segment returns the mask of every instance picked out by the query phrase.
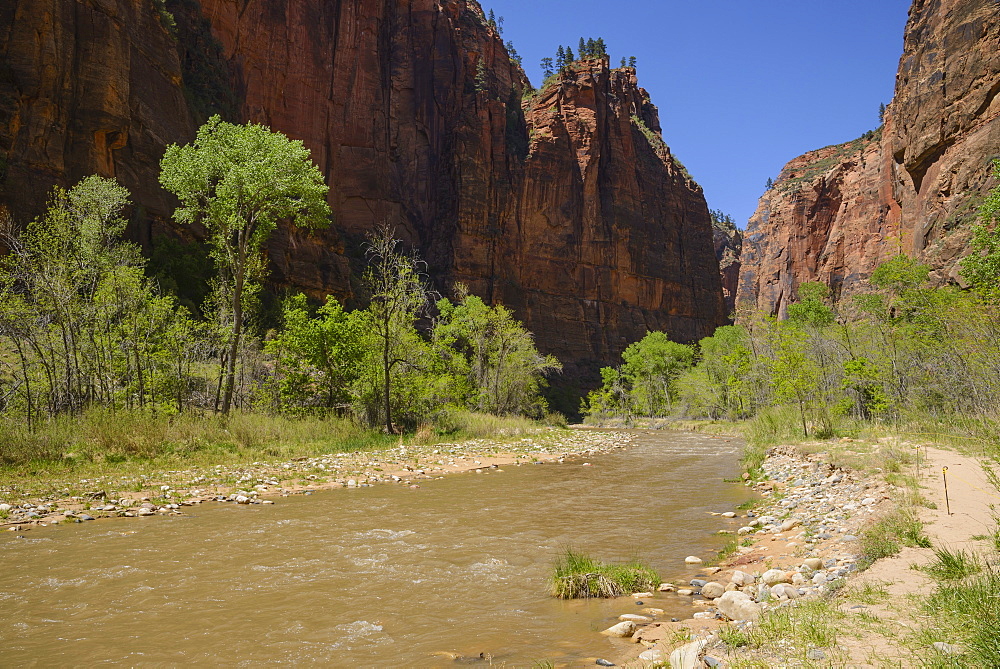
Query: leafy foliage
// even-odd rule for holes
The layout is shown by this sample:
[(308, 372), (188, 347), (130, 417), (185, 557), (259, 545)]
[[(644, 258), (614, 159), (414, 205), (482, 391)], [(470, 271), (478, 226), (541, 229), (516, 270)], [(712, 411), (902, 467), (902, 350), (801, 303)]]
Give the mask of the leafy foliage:
[(223, 414), (231, 409), (236, 379), (236, 371), (247, 313), (260, 286), (264, 270), (263, 246), (280, 219), (290, 219), (294, 224), (305, 227), (325, 226), (331, 213), (325, 199), (328, 188), (301, 141), (293, 141), (260, 125), (236, 125), (224, 122), (216, 115), (200, 128), (193, 143), (185, 146), (169, 145), (162, 160), (161, 184), (179, 198), (181, 205), (174, 213), (176, 222), (188, 225), (199, 223), (205, 227), (210, 254), (218, 270), (212, 299), (219, 332), (228, 349), (224, 364)]
[[(1000, 216), (1000, 185), (991, 190), (980, 210), (980, 223), (975, 226), (970, 244), (973, 252), (961, 261), (963, 276), (986, 298), (995, 302), (1000, 300), (1000, 231), (997, 226)], [(994, 161), (994, 178), (1000, 178), (1000, 158)]]
[(623, 363), (618, 369), (605, 368), (601, 370), (603, 384), (601, 388), (589, 394), (581, 410), (588, 415), (604, 417), (617, 414), (651, 416), (664, 416), (671, 412), (676, 395), (675, 380), (694, 363), (694, 349), (690, 346), (670, 341), (664, 332), (651, 332), (638, 342), (632, 344), (622, 353)]
[(68, 191), (56, 188), (45, 215), (29, 224), (22, 234), (4, 240), (12, 252), (0, 263), (0, 333), (16, 354), (17, 363), (4, 367), (2, 407), (7, 411), (23, 412), (29, 426), (39, 415), (52, 416), (62, 412), (77, 413), (94, 403), (127, 408), (181, 406), (189, 389), (185, 381), (195, 349), (180, 344), (195, 335), (196, 327), (172, 297), (162, 296), (144, 274), (142, 258), (136, 245), (121, 241), (127, 224), (122, 212), (128, 203), (128, 192), (112, 180), (90, 176)]

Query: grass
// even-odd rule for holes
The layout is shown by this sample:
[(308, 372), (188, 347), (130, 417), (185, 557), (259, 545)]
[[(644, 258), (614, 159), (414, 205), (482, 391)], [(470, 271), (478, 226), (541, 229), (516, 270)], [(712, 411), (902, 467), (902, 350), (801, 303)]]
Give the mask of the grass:
[(978, 556), (974, 553), (968, 553), (960, 549), (954, 551), (944, 547), (934, 549), (935, 560), (925, 567), (925, 571), (935, 579), (941, 581), (957, 581), (976, 573), (982, 571), (982, 564)]
[(651, 590), (659, 584), (659, 577), (655, 570), (635, 559), (625, 563), (605, 563), (568, 548), (556, 561), (551, 584), (551, 591), (553, 596), (564, 599), (583, 598), (610, 598), (638, 592)]
[[(0, 419), (0, 491), (15, 498), (42, 494), (79, 495), (92, 487), (84, 481), (116, 479), (115, 489), (147, 490), (154, 472), (201, 471), (215, 484), (238, 486), (241, 480), (221, 480), (210, 472), (215, 466), (230, 469), (344, 453), (377, 453), (402, 443), (404, 437), (388, 435), (341, 417), (288, 417), (236, 412), (228, 416), (188, 413), (169, 416), (146, 413), (95, 409), (76, 416), (60, 416), (30, 430), (20, 422)], [(406, 443), (422, 446), (448, 445), (475, 439), (487, 439), (490, 443), (517, 442), (525, 435), (535, 435), (539, 444), (562, 434), (534, 421), (464, 412), (453, 417), (447, 431), (435, 426), (422, 426), (416, 435), (405, 435)], [(322, 476), (327, 473), (317, 469), (311, 473)]]
[(774, 666), (770, 664), (756, 664), (758, 658), (753, 656), (752, 651), (759, 650), (767, 653), (780, 645), (783, 656), (807, 662), (807, 653), (812, 648), (835, 648), (838, 638), (838, 624), (845, 615), (828, 600), (801, 601), (796, 606), (785, 606), (766, 613), (757, 624), (741, 628), (729, 625), (719, 629), (720, 640), (731, 648), (743, 648), (751, 651), (750, 655), (743, 654), (729, 666)]
[(859, 569), (866, 569), (877, 560), (898, 554), (903, 546), (930, 547), (930, 540), (923, 531), (923, 525), (912, 510), (907, 508), (898, 508), (893, 511), (869, 523), (862, 532), (860, 539), (862, 556), (858, 563)]
[(845, 596), (853, 600), (866, 604), (871, 605), (886, 601), (889, 596), (886, 586), (890, 584), (886, 582), (877, 582), (873, 583), (865, 583), (859, 586), (855, 586), (846, 591)]
[(940, 583), (937, 589), (927, 600), (924, 607), (925, 613), (934, 620), (922, 632), (922, 641), (928, 645), (938, 640), (961, 646), (966, 653), (957, 659), (960, 666), (1000, 667), (1000, 574), (995, 567), (986, 567), (979, 573), (957, 580), (951, 580)]

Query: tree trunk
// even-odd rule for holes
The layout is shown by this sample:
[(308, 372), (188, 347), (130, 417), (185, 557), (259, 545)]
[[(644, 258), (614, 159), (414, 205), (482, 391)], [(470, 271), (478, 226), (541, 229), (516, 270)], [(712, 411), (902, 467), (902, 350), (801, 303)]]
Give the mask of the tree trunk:
[(235, 277), (233, 299), (233, 317), (234, 325), (232, 339), (227, 363), (225, 391), (223, 400), (222, 413), (227, 416), (231, 408), (233, 393), (235, 385), (235, 366), (240, 344), (242, 332), (242, 292), (244, 285), (245, 263), (245, 252), (242, 237), (239, 241), (238, 260), (238, 265), (235, 269)]
[(383, 345), (383, 356), (384, 384), (383, 395), (384, 403), (385, 425), (388, 434), (394, 434), (395, 432), (392, 424), (391, 417), (390, 368), (390, 347), (389, 330), (390, 324), (386, 318)]
[(241, 303), (242, 283), (242, 277), (237, 279), (234, 294), (234, 303), (233, 307), (234, 319), (234, 327), (227, 359), (225, 375), (225, 388), (222, 405), (222, 413), (227, 415), (230, 411), (235, 384), (235, 365), (242, 333), (242, 307)]

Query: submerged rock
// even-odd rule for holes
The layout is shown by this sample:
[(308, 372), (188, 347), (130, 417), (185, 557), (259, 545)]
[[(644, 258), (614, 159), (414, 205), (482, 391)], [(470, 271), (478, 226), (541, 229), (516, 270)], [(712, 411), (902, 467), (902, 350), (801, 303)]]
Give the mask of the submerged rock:
[(615, 625), (601, 632), (601, 634), (612, 637), (621, 638), (629, 637), (636, 631), (636, 624), (628, 619)]

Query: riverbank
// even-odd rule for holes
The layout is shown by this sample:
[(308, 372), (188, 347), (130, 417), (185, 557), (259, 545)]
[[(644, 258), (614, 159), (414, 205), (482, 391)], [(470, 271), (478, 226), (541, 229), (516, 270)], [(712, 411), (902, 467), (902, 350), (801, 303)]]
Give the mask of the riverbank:
[(71, 523), (110, 518), (183, 514), (186, 508), (206, 503), (261, 504), (275, 503), (282, 497), (333, 488), (353, 488), (384, 484), (418, 487), (423, 482), (458, 472), (494, 473), (503, 467), (580, 457), (625, 448), (633, 438), (629, 433), (594, 430), (539, 427), (492, 439), (475, 439), (454, 443), (422, 443), (417, 438), (400, 438), (398, 445), (386, 449), (328, 453), (281, 460), (240, 463), (136, 473), (109, 465), (106, 470), (81, 479), (73, 476), (72, 468), (61, 472), (46, 471), (34, 477), (6, 477), (0, 484), (0, 529), (19, 532), (46, 527), (56, 523)]
[[(927, 574), (943, 550), (990, 552), (996, 523), (991, 504), (1000, 499), (977, 458), (891, 436), (871, 440), (850, 439), (771, 448), (762, 462), (760, 480), (751, 484), (762, 496), (752, 509), (719, 510), (732, 526), (733, 539), (718, 564), (708, 567), (709, 559), (686, 567), (680, 580), (660, 586), (672, 596), (690, 602), (691, 616), (680, 621), (638, 620), (629, 640), (638, 644), (614, 658), (619, 666), (646, 667), (658, 662), (680, 667), (727, 666), (909, 666), (918, 662), (960, 666), (963, 649), (953, 634), (930, 626), (923, 605), (940, 584)], [(949, 515), (940, 473), (945, 466), (953, 473)], [(843, 467), (845, 460), (858, 468)]]

